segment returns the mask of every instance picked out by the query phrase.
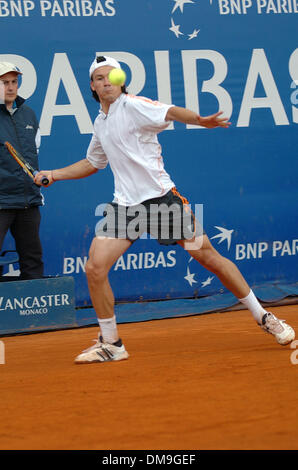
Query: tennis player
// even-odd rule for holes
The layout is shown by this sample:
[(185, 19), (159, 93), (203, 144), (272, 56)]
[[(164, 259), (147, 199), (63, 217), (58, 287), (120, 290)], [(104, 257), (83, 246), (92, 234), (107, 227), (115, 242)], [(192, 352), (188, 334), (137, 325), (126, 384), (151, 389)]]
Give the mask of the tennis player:
[[(108, 273), (115, 262), (141, 235), (144, 231), (150, 232), (160, 244), (178, 244), (189, 252), (194, 259), (217, 276), (225, 287), (234, 294), (245, 307), (250, 310), (258, 325), (265, 331), (274, 335), (278, 343), (285, 345), (294, 339), (295, 333), (292, 327), (265, 310), (257, 299), (235, 264), (217, 252), (195, 218), (186, 199), (180, 195), (164, 166), (157, 134), (167, 128), (171, 121), (175, 121), (210, 128), (229, 128), (230, 122), (219, 112), (205, 118), (187, 109), (127, 94), (125, 86), (115, 86), (110, 83), (108, 75), (113, 68), (120, 68), (120, 64), (112, 58), (105, 56), (95, 58), (89, 70), (92, 92), (95, 99), (100, 102), (101, 108), (94, 124), (94, 131), (85, 158), (70, 166), (49, 171), (41, 171), (36, 178), (36, 182), (40, 182), (42, 175), (47, 176), (51, 184), (56, 181), (83, 178), (105, 168), (109, 162), (114, 176), (114, 200), (107, 208), (106, 214), (92, 242), (86, 267), (86, 272), (91, 299), (98, 318), (100, 330), (95, 344), (78, 355), (75, 359), (75, 364), (123, 360), (128, 358), (128, 353), (118, 334), (117, 325), (114, 310), (114, 296), (108, 278)], [(171, 208), (171, 217), (168, 216), (167, 208)]]

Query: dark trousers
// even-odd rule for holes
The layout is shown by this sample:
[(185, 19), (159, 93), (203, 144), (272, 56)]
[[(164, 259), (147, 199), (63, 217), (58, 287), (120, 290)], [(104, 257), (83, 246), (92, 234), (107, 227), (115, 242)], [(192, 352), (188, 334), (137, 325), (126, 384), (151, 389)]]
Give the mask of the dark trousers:
[(25, 209), (4, 209), (0, 210), (0, 250), (1, 250), (4, 239), (9, 229), (14, 239), (17, 252), (19, 256), (20, 279), (37, 279), (43, 277), (43, 273), (42, 248), (39, 235), (40, 219), (41, 219), (39, 207), (33, 207)]

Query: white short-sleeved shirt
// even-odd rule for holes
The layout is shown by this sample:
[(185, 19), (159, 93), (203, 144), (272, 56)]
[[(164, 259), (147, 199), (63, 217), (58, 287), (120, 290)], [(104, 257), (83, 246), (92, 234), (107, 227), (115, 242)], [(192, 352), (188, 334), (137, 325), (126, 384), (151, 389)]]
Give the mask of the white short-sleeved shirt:
[(111, 104), (107, 116), (101, 110), (94, 123), (94, 132), (87, 151), (87, 159), (96, 169), (103, 169), (109, 163), (114, 176), (114, 202), (127, 206), (135, 205), (152, 198), (162, 196), (175, 186), (169, 175), (165, 170), (161, 153), (161, 148), (156, 135), (169, 126), (170, 122), (164, 121), (168, 110), (172, 106), (148, 99), (143, 97), (121, 94), (117, 100)]

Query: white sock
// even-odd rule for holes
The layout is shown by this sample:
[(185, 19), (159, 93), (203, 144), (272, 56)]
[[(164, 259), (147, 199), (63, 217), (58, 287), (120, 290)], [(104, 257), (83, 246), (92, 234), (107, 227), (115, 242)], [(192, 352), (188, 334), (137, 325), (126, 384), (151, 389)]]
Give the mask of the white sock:
[(116, 319), (115, 314), (112, 318), (108, 318), (102, 319), (98, 318), (98, 322), (101, 330), (101, 334), (103, 338), (104, 341), (111, 344), (115, 342), (119, 339), (117, 328)]
[(251, 312), (254, 318), (257, 322), (259, 324), (261, 324), (263, 315), (267, 312), (266, 311), (259, 302), (256, 297), (252, 290), (250, 290), (250, 293), (244, 298), (238, 300), (248, 308)]

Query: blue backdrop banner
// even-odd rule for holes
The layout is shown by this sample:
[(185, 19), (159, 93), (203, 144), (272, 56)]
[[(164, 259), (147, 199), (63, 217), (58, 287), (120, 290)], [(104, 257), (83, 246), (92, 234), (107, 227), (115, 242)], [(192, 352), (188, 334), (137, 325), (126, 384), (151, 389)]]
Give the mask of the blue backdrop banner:
[[(202, 204), (201, 216), (205, 229), (216, 249), (236, 263), (251, 286), (274, 282), (297, 283), (298, 225), (298, 163), (297, 154), (298, 86), (297, 0), (54, 0), (0, 0), (0, 20), (1, 42), (0, 59), (16, 63), (23, 72), (19, 93), (35, 111), (40, 123), (42, 142), (39, 156), (41, 169), (64, 167), (85, 157), (98, 107), (91, 95), (88, 70), (96, 54), (107, 54), (117, 59), (126, 72), (129, 92), (191, 109), (205, 116), (221, 110), (233, 122), (229, 129), (207, 129), (174, 123), (160, 135), (165, 166), (180, 192), (187, 197), (193, 208)], [(84, 180), (60, 182), (43, 191), (45, 204), (42, 208), (41, 232), (46, 275), (73, 276), (76, 288), (76, 306), (91, 305), (84, 269), (96, 225), (100, 218), (100, 205), (113, 200), (113, 179), (109, 167)], [(154, 239), (144, 238), (133, 245), (114, 265), (109, 276), (117, 301), (184, 298), (217, 294), (225, 291), (218, 279), (199, 265), (178, 246), (162, 247)], [(17, 272), (18, 266), (11, 264), (7, 269), (8, 276)], [(13, 248), (13, 239), (7, 236), (4, 248)]]

